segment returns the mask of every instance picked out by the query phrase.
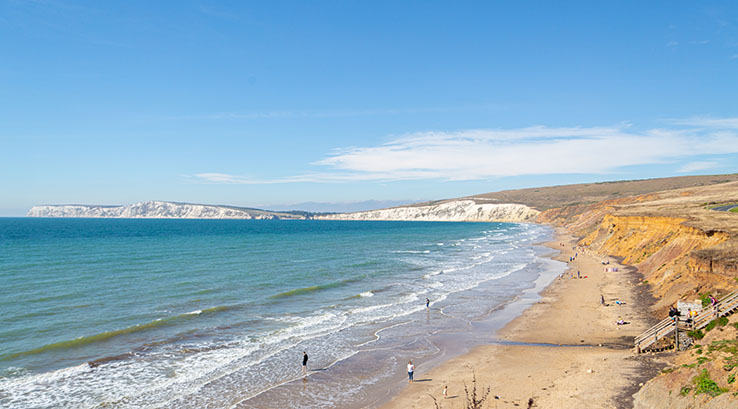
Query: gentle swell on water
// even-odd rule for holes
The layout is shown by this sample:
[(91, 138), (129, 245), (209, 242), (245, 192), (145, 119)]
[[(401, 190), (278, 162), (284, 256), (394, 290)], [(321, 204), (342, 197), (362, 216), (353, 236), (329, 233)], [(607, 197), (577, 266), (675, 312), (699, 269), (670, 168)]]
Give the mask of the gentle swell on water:
[(307, 294), (340, 287), (349, 284), (361, 281), (364, 277), (356, 277), (320, 285), (311, 286), (307, 287), (299, 288), (287, 291), (273, 295), (269, 298), (274, 299), (281, 299), (294, 296)]
[(359, 299), (363, 297), (370, 297), (374, 296), (374, 290), (369, 290), (371, 291), (368, 291), (357, 294), (347, 297), (343, 298), (342, 301), (347, 301), (355, 299)]
[[(37, 408), (113, 406), (123, 408), (146, 407), (171, 408), (227, 407), (301, 377), (298, 361), (303, 350), (310, 351), (311, 361), (331, 383), (345, 360), (364, 352), (392, 353), (402, 344), (406, 354), (427, 353), (426, 332), (467, 330), (467, 321), (511, 300), (535, 279), (536, 256), (529, 246), (547, 236), (547, 229), (530, 225), (472, 223), (188, 221), (97, 220), (23, 220), (45, 235), (43, 247), (32, 233), (17, 234), (28, 239), (4, 243), (9, 257), (0, 258), (0, 267), (17, 285), (13, 299), (0, 299), (0, 340), (6, 352), (0, 359), (0, 407)], [(365, 375), (357, 384), (341, 379), (341, 398), (326, 394), (320, 402), (298, 391), (291, 402), (273, 403), (280, 407), (344, 406), (368, 378), (375, 383), (392, 372), (386, 368)], [(51, 311), (55, 314), (29, 314), (29, 311)], [(431, 310), (425, 310), (425, 298), (431, 299)], [(123, 329), (107, 330), (117, 321)]]
[(26, 351), (5, 355), (0, 355), (0, 361), (6, 361), (25, 356), (40, 354), (52, 351), (59, 350), (79, 348), (94, 343), (106, 341), (119, 336), (141, 332), (167, 326), (175, 325), (183, 321), (200, 315), (213, 313), (230, 309), (223, 305), (202, 310), (198, 310), (166, 318), (157, 319), (148, 323), (135, 325), (125, 328), (77, 338), (72, 340), (68, 340), (50, 344), (37, 348)]

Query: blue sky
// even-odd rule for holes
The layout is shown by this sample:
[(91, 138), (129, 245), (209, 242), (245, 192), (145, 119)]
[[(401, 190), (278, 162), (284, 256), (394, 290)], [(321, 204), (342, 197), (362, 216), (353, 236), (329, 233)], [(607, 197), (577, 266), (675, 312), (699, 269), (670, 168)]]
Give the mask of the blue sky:
[(125, 204), (151, 199), (278, 208), (308, 202), (345, 203), (377, 200), (384, 204), (453, 197), (511, 188), (637, 178), (738, 172), (738, 3), (679, 1), (555, 2), (305, 1), (135, 1), (129, 2), (0, 0), (0, 215), (23, 215), (33, 204)]

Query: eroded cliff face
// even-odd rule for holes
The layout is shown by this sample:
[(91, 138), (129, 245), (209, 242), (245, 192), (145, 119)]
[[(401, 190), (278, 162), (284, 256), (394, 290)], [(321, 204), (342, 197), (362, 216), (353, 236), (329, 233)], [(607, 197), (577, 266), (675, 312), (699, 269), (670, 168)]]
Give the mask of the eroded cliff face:
[(501, 204), (477, 203), (473, 200), (457, 200), (428, 206), (408, 206), (361, 212), (319, 216), (315, 217), (323, 220), (378, 220), (431, 221), (461, 221), (484, 222), (533, 222), (540, 212), (527, 206), (518, 204)]
[(698, 252), (710, 249), (714, 252), (717, 247), (730, 239), (730, 235), (724, 232), (706, 231), (685, 225), (686, 219), (682, 218), (650, 216), (621, 216), (610, 214), (604, 216), (600, 225), (579, 242), (582, 246), (587, 246), (600, 253), (623, 258), (623, 262), (637, 267), (649, 285), (652, 293), (659, 300), (655, 306), (657, 312), (679, 299), (694, 299), (702, 290), (722, 290), (726, 292), (734, 287), (736, 272), (716, 262), (706, 261), (705, 254)]
[(693, 299), (700, 293), (715, 291), (718, 295), (735, 289), (738, 275), (738, 215), (711, 210), (707, 204), (725, 200), (738, 200), (738, 184), (732, 182), (719, 185), (653, 193), (583, 205), (568, 206), (545, 211), (537, 217), (537, 221), (565, 227), (574, 234), (582, 238), (580, 243), (601, 254), (622, 257), (624, 262), (638, 267), (654, 296), (659, 300), (655, 307), (656, 316), (677, 299)]
[[(736, 407), (736, 399), (729, 391), (713, 398), (707, 393), (693, 395), (693, 386), (687, 391), (684, 386), (692, 384), (693, 379), (701, 374), (701, 369), (691, 368), (683, 368), (685, 369), (661, 375), (650, 381), (634, 395), (634, 409), (643, 409), (665, 408), (672, 409), (724, 409)], [(730, 390), (731, 385), (727, 383), (727, 376), (718, 377), (720, 387)], [(716, 368), (717, 372), (725, 372), (721, 369)]]
[(590, 204), (566, 206), (547, 210), (539, 214), (537, 218), (537, 223), (543, 223), (566, 227), (571, 233), (581, 237), (588, 235), (592, 230), (598, 228), (604, 217), (615, 212), (621, 207), (647, 201), (658, 197), (649, 193), (648, 195), (643, 195), (616, 199), (606, 200)]
[[(679, 300), (693, 301), (703, 294), (712, 294), (719, 297), (738, 288), (738, 215), (710, 210), (710, 204), (736, 200), (736, 185), (727, 185), (710, 197), (708, 187), (688, 191), (661, 193), (548, 210), (538, 215), (538, 221), (566, 227), (569, 231), (581, 237), (579, 244), (600, 254), (623, 258), (624, 263), (636, 266), (645, 278), (640, 285), (647, 287), (657, 301), (652, 308), (656, 318), (663, 319), (669, 306)], [(634, 397), (634, 406), (639, 409), (654, 408), (738, 408), (738, 333), (738, 314), (734, 314), (727, 325), (715, 328), (702, 339), (694, 342), (702, 348), (694, 348), (662, 358), (670, 364), (668, 371), (647, 382)], [(714, 396), (701, 392), (700, 385), (712, 385)]]
[(699, 346), (669, 357), (670, 365), (661, 374), (647, 382), (634, 396), (634, 408), (639, 409), (661, 408), (678, 409), (703, 409), (738, 408), (738, 365), (738, 315), (730, 316), (727, 325), (717, 326), (695, 343)]

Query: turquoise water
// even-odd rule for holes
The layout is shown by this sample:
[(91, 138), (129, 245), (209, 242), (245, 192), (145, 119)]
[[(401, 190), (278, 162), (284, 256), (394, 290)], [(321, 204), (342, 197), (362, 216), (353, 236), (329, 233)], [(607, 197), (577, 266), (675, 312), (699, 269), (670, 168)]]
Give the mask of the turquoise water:
[[(483, 315), (516, 296), (539, 276), (541, 259), (531, 244), (548, 238), (551, 230), (535, 225), (484, 223), (198, 220), (54, 219), (0, 218), (0, 406), (5, 407), (180, 407), (232, 407), (299, 376), (302, 350), (311, 354), (311, 366), (326, 369), (385, 342), (401, 347), (418, 338), (417, 330), (403, 324), (425, 320), (425, 298), (432, 300), (432, 308), (471, 318)], [(456, 320), (439, 319), (434, 330), (454, 330)], [(351, 395), (334, 396), (329, 406), (353, 399)], [(366, 376), (379, 383), (386, 368)], [(423, 354), (423, 345), (412, 353)]]

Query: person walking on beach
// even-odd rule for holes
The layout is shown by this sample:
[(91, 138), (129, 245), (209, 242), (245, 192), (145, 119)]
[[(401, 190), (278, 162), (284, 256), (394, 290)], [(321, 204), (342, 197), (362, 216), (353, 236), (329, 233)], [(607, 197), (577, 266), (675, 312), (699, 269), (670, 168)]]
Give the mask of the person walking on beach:
[(442, 394), (444, 399), (447, 399), (447, 386), (444, 385), (444, 388)]
[(429, 298), (426, 298), (426, 309), (429, 309), (429, 305), (430, 301)]
[(408, 379), (408, 383), (412, 383), (413, 381), (413, 377), (415, 368), (411, 360), (410, 360), (407, 365)]
[(306, 375), (307, 373), (307, 363), (309, 358), (307, 354), (304, 350), (303, 354), (302, 367), (302, 371), (303, 375)]

